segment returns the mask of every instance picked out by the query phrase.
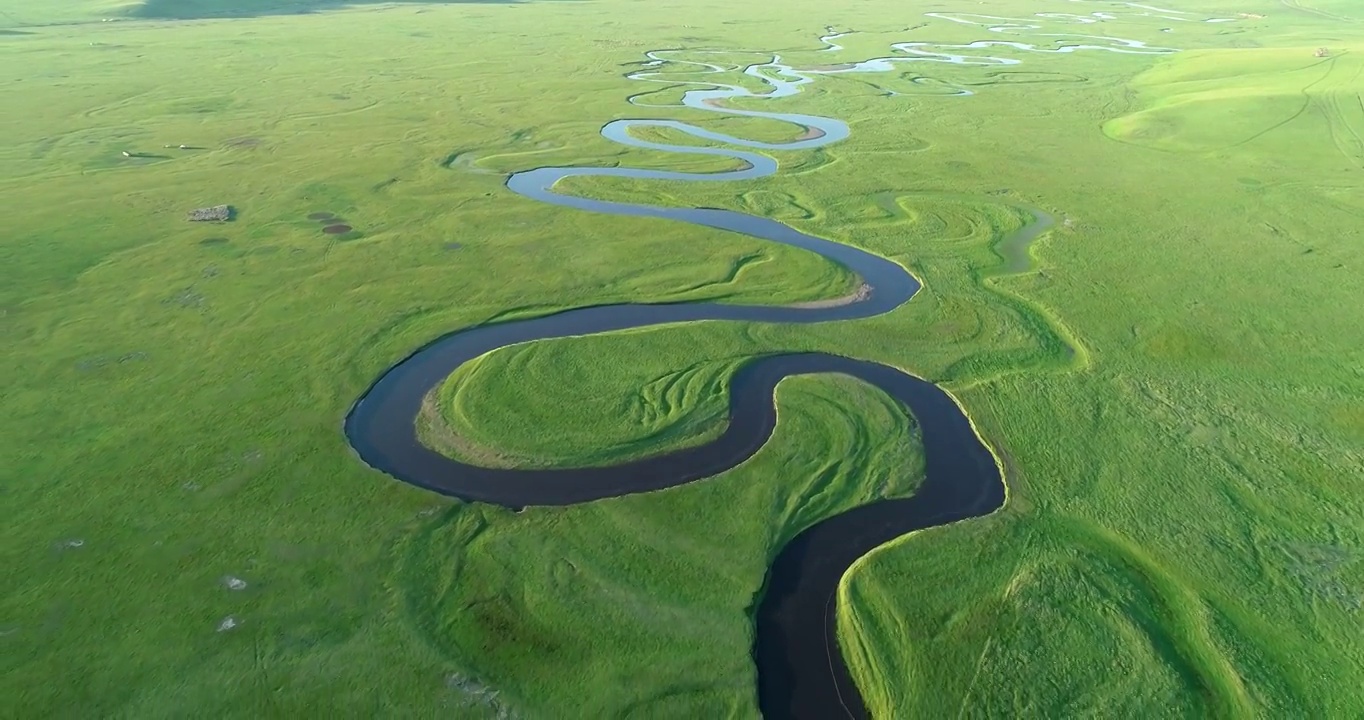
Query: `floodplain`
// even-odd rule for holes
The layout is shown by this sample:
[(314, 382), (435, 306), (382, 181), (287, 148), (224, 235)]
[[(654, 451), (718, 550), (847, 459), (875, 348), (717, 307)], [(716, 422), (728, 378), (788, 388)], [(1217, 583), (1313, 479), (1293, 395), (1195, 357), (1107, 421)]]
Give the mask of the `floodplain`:
[[(840, 652), (872, 716), (1120, 714), (1353, 717), (1360, 713), (1364, 529), (1364, 334), (1356, 310), (1364, 294), (1364, 15), (1344, 0), (1167, 2), (799, 3), (781, 12), (703, 0), (485, 3), (0, 1), (0, 81), (7, 89), (0, 154), (6, 214), (0, 332), (4, 342), (3, 561), (10, 579), (0, 601), (1, 695), (19, 716), (356, 715), (751, 717), (758, 713), (753, 621), (773, 559), (805, 528), (878, 500), (913, 496), (926, 472), (917, 419), (875, 387), (842, 375), (797, 375), (776, 386), (777, 427), (755, 456), (718, 476), (658, 492), (520, 511), (450, 499), (396, 481), (357, 458), (342, 424), (375, 379), (430, 341), (457, 330), (599, 305), (685, 303), (812, 308), (859, 292), (856, 274), (812, 251), (665, 219), (598, 214), (535, 201), (508, 191), (508, 175), (550, 165), (718, 174), (744, 170), (743, 160), (625, 146), (599, 133), (613, 119), (663, 119), (762, 144), (813, 140), (805, 125), (678, 106), (687, 90), (725, 82), (762, 94), (772, 84), (742, 70), (780, 60), (818, 77), (791, 97), (724, 100), (729, 109), (837, 118), (849, 137), (810, 149), (767, 151), (776, 172), (730, 183), (568, 176), (555, 192), (599, 201), (744, 212), (899, 263), (923, 286), (908, 302), (877, 316), (810, 324), (707, 320), (540, 341), (493, 351), (434, 384), (418, 428), (431, 447), (483, 466), (602, 466), (702, 445), (724, 432), (731, 382), (743, 366), (775, 353), (821, 352), (895, 367), (949, 392), (1001, 464), (1009, 501), (994, 514), (904, 536), (863, 557), (841, 582), (837, 615)], [(842, 72), (914, 48), (1010, 62), (909, 62)], [(663, 125), (630, 131), (640, 142), (719, 148), (724, 144)], [(1001, 244), (1034, 221), (1036, 208), (1056, 223), (1023, 245)], [(189, 210), (226, 204), (235, 210), (227, 223), (186, 222)], [(665, 83), (630, 80), (647, 68)]]

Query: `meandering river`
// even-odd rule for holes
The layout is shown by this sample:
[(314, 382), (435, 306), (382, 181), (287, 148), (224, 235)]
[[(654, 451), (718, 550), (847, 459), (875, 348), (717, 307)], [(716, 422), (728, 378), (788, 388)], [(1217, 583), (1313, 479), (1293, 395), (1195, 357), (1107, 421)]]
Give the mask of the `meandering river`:
[[(989, 513), (1002, 506), (1006, 495), (999, 465), (958, 404), (939, 387), (891, 366), (829, 354), (771, 354), (744, 365), (731, 382), (729, 425), (720, 437), (704, 445), (608, 467), (547, 469), (480, 468), (440, 454), (419, 442), (415, 421), (425, 396), (463, 363), (500, 348), (544, 339), (596, 334), (687, 321), (738, 321), (768, 323), (823, 323), (870, 317), (888, 312), (909, 301), (921, 287), (902, 265), (860, 249), (802, 233), (773, 220), (721, 209), (665, 207), (589, 199), (556, 192), (555, 184), (567, 177), (622, 177), (649, 181), (736, 182), (777, 173), (777, 163), (762, 151), (791, 151), (825, 146), (848, 138), (849, 126), (841, 120), (807, 115), (735, 109), (724, 104), (733, 98), (777, 99), (793, 95), (819, 75), (883, 71), (905, 61), (1008, 66), (1018, 59), (966, 54), (992, 45), (1037, 52), (1067, 52), (1080, 49), (1158, 53), (1170, 50), (1109, 37), (1075, 36), (1099, 43), (1048, 49), (1017, 42), (978, 42), (965, 45), (902, 43), (893, 46), (900, 54), (818, 71), (793, 69), (778, 57), (742, 70), (767, 88), (759, 94), (738, 86), (666, 76), (651, 69), (669, 63), (689, 65), (703, 74), (725, 72), (723, 64), (669, 58), (666, 51), (654, 51), (630, 80), (704, 86), (684, 93), (681, 105), (698, 111), (783, 120), (807, 128), (801, 139), (786, 143), (761, 143), (718, 133), (675, 120), (617, 120), (602, 127), (604, 137), (633, 147), (733, 158), (746, 164), (740, 169), (709, 174), (624, 168), (545, 167), (510, 175), (507, 190), (532, 199), (587, 212), (660, 218), (739, 233), (808, 250), (850, 269), (861, 279), (864, 289), (844, 302), (778, 306), (709, 303), (631, 304), (586, 307), (541, 317), (468, 328), (437, 339), (387, 370), (355, 404), (345, 420), (345, 434), (365, 463), (403, 481), (461, 499), (518, 508), (531, 505), (563, 505), (671, 487), (721, 473), (751, 457), (770, 437), (776, 424), (774, 389), (783, 378), (810, 373), (844, 373), (871, 383), (901, 403), (919, 422), (927, 475), (913, 498), (877, 501), (824, 520), (800, 533), (780, 552), (768, 574), (755, 619), (759, 706), (767, 719), (861, 717), (867, 714), (837, 646), (834, 602), (840, 580), (852, 563), (878, 546), (911, 532)], [(667, 127), (726, 147), (663, 144), (635, 138), (632, 128)], [(1053, 223), (1047, 214), (1033, 210), (1034, 221), (1003, 243), (1019, 249)], [(982, 15), (958, 20), (975, 24)]]

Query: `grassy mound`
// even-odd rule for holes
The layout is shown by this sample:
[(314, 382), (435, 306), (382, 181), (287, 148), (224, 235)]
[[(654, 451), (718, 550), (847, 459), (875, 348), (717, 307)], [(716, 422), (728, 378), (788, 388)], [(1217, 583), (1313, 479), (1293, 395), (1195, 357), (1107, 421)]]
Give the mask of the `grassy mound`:
[[(694, 337), (688, 334), (636, 332), (516, 346), (481, 358), (457, 370), (427, 401), (433, 406), (422, 425), (422, 441), (451, 455), (493, 466), (579, 466), (602, 465), (699, 444), (721, 434), (728, 414), (728, 378), (746, 357), (732, 350), (704, 357), (689, 365), (679, 366), (680, 358), (695, 357)], [(623, 368), (617, 360), (625, 352), (636, 352), (636, 361)]]
[(1364, 84), (1359, 75), (1364, 65), (1364, 45), (1352, 52), (1339, 48), (1326, 57), (1316, 57), (1315, 47), (1207, 51), (1183, 54), (1138, 78), (1131, 84), (1143, 109), (1107, 122), (1103, 130), (1114, 139), (1174, 152), (1223, 151), (1253, 142), (1262, 145), (1258, 150), (1296, 156), (1335, 149), (1357, 163), (1364, 162), (1364, 109), (1357, 101)]

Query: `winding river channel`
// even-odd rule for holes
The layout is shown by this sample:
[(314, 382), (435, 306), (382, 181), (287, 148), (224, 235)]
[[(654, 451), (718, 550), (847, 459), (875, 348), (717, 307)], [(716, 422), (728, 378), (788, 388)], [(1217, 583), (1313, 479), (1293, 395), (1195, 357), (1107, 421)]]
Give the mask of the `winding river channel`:
[[(387, 370), (354, 405), (345, 421), (345, 434), (363, 461), (397, 479), (453, 497), (511, 507), (571, 504), (672, 487), (725, 472), (753, 456), (772, 434), (776, 423), (774, 389), (783, 378), (810, 373), (843, 373), (873, 384), (908, 408), (920, 426), (927, 476), (912, 498), (877, 501), (824, 520), (800, 532), (779, 554), (769, 572), (757, 611), (754, 659), (757, 665), (759, 706), (766, 719), (864, 717), (867, 713), (837, 646), (834, 602), (841, 577), (857, 559), (888, 541), (914, 531), (990, 513), (1002, 505), (1006, 494), (998, 462), (953, 398), (933, 384), (886, 365), (829, 354), (774, 354), (755, 359), (739, 369), (731, 384), (729, 424), (720, 437), (704, 445), (608, 467), (545, 469), (480, 468), (443, 455), (420, 443), (415, 422), (425, 396), (464, 363), (509, 345), (682, 322), (723, 320), (768, 323), (820, 323), (865, 318), (888, 312), (911, 300), (921, 286), (902, 265), (857, 248), (808, 235), (773, 220), (721, 209), (664, 207), (588, 199), (555, 192), (556, 182), (569, 177), (623, 177), (648, 181), (735, 182), (776, 174), (777, 162), (761, 152), (811, 149), (847, 139), (850, 127), (841, 120), (805, 115), (734, 109), (723, 104), (733, 98), (776, 99), (791, 96), (821, 74), (885, 71), (904, 61), (1008, 66), (1018, 59), (964, 54), (997, 44), (1038, 53), (1096, 49), (1127, 53), (1170, 52), (1131, 40), (1070, 35), (1098, 43), (1048, 49), (1015, 42), (978, 42), (963, 46), (905, 42), (894, 46), (899, 54), (818, 71), (793, 69), (778, 58), (742, 70), (767, 88), (764, 93), (653, 70), (672, 62), (706, 74), (729, 70), (720, 64), (668, 58), (669, 51), (654, 51), (631, 80), (703, 87), (684, 92), (682, 106), (704, 112), (774, 119), (805, 127), (801, 140), (774, 144), (744, 140), (672, 120), (620, 119), (602, 127), (604, 137), (631, 146), (680, 153), (724, 156), (746, 163), (741, 169), (710, 174), (624, 168), (546, 167), (512, 174), (505, 185), (510, 191), (538, 201), (601, 214), (653, 217), (725, 230), (812, 251), (855, 272), (864, 289), (840, 303), (769, 306), (712, 303), (630, 304), (584, 307), (555, 314), (464, 329), (435, 340)], [(664, 144), (635, 138), (632, 128), (664, 127), (728, 147)], [(1019, 248), (1053, 224), (1048, 214), (1032, 210), (1035, 221), (1002, 242)]]

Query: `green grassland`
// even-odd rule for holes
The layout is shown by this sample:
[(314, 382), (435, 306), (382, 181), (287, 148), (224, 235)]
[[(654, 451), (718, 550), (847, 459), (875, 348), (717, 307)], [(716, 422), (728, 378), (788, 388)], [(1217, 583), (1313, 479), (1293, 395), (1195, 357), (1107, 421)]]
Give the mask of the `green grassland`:
[[(801, 134), (784, 124), (626, 102), (675, 102), (679, 89), (624, 80), (652, 48), (725, 49), (732, 65), (773, 50), (805, 66), (885, 55), (891, 41), (1017, 39), (921, 13), (1119, 12), (1103, 26), (1048, 25), (1041, 31), (1110, 34), (1187, 50), (1170, 56), (990, 51), (1024, 61), (1006, 69), (906, 65), (901, 73), (825, 77), (797, 98), (735, 105), (846, 118), (854, 136), (826, 149), (777, 154), (782, 172), (748, 184), (672, 184), (573, 178), (562, 189), (592, 197), (750, 211), (899, 260), (926, 284), (914, 302), (877, 319), (796, 327), (711, 322), (506, 348), (458, 372), (433, 394), (425, 433), (448, 451), (503, 465), (604, 463), (702, 442), (722, 428), (730, 373), (755, 354), (810, 348), (890, 363), (940, 383), (957, 396), (1008, 467), (1010, 504), (992, 517), (911, 535), (868, 555), (844, 581), (839, 631), (862, 693), (878, 716), (1083, 715), (1359, 717), (1364, 669), (1364, 408), (1364, 150), (1364, 13), (1347, 0), (1172, 0), (1158, 4), (1236, 23), (1165, 22), (1107, 2), (920, 2), (799, 3), (783, 10), (703, 0), (486, 3), (0, 1), (0, 183), (7, 219), (0, 250), (3, 434), (1, 449), (0, 705), (15, 717), (171, 716), (750, 717), (756, 714), (749, 617), (770, 558), (801, 528), (856, 504), (911, 493), (921, 474), (913, 421), (876, 390), (842, 377), (791, 378), (780, 386), (778, 432), (756, 457), (719, 477), (664, 492), (522, 514), (452, 502), (395, 482), (357, 462), (340, 431), (344, 412), (384, 368), (444, 331), (586, 304), (699, 300), (781, 304), (844, 296), (856, 280), (812, 255), (780, 246), (655, 220), (589, 216), (506, 193), (502, 173), (553, 163), (725, 170), (733, 161), (626, 149), (596, 135), (614, 117), (664, 117), (771, 142)], [(1057, 216), (1022, 273), (998, 241), (1027, 221), (1026, 206)], [(221, 226), (185, 222), (190, 208), (231, 203), (239, 216)], [(856, 28), (839, 53), (814, 53), (829, 23)], [(338, 213), (356, 232), (328, 237), (308, 213)], [(974, 89), (972, 98), (939, 97), (942, 82)], [(649, 139), (700, 142), (662, 129)]]
[(771, 551), (816, 520), (885, 495), (908, 494), (921, 474), (911, 421), (881, 394), (845, 377), (800, 377), (779, 386), (780, 425), (774, 438), (753, 458), (722, 476), (678, 489), (666, 503), (646, 494), (563, 509), (531, 509), (519, 514), (501, 510), (454, 508), (430, 519), (395, 548), (397, 576), (409, 616), (426, 642), (449, 656), (464, 659), (467, 671), (480, 678), (517, 678), (506, 690), (511, 706), (531, 716), (719, 717), (752, 715), (754, 692), (751, 665), (752, 626), (746, 611), (761, 586)]

